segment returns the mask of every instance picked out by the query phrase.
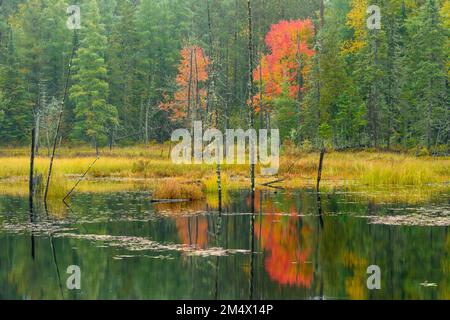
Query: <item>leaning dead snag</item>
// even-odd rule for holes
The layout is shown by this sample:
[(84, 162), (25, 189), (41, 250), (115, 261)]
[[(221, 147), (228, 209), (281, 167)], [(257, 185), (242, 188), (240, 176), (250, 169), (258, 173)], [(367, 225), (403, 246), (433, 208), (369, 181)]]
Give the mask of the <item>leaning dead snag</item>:
[(99, 157), (97, 157), (90, 165), (86, 171), (84, 173), (79, 179), (67, 195), (63, 198), (63, 202), (65, 202), (66, 199), (70, 197), (73, 192), (79, 184), (84, 178), (93, 166), (99, 159)]
[(282, 182), (286, 180), (286, 178), (282, 178), (278, 179), (264, 183), (263, 183), (259, 185), (263, 186), (276, 189), (282, 190), (286, 189), (285, 188), (278, 186), (274, 185), (274, 184)]
[[(77, 35), (75, 29), (73, 37), (73, 45), (71, 55), (69, 62), (67, 76), (65, 81), (62, 100), (55, 134), (50, 162), (47, 178), (45, 189), (44, 198), (44, 202), (46, 202), (50, 183), (53, 165), (56, 149), (57, 144), (62, 120), (62, 116), (64, 109), (64, 107), (67, 96), (72, 64), (76, 49), (76, 41)], [(98, 150), (97, 153), (98, 156)]]

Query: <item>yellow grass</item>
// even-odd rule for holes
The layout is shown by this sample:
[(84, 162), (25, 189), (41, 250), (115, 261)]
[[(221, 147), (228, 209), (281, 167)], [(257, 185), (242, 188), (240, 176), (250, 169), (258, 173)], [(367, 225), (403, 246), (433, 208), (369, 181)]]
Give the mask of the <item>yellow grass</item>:
[[(148, 147), (136, 147), (101, 150), (100, 157), (87, 176), (85, 181), (79, 185), (76, 192), (109, 192), (141, 189), (154, 191), (154, 197), (163, 198), (178, 198), (201, 199), (217, 191), (216, 167), (212, 165), (177, 165), (172, 163), (169, 157), (170, 145), (152, 145)], [(418, 157), (403, 154), (364, 152), (334, 152), (326, 154), (322, 174), (322, 188), (344, 187), (353, 190), (365, 191), (370, 194), (384, 194), (383, 199), (394, 190), (399, 189), (398, 194), (421, 194), (420, 199), (426, 199), (436, 190), (448, 189), (450, 184), (450, 157)], [(89, 166), (96, 157), (93, 148), (63, 148), (55, 162), (50, 197), (62, 198), (74, 184), (78, 178)], [(278, 185), (288, 188), (295, 188), (315, 185), (319, 155), (315, 153), (303, 153), (291, 149), (283, 151), (278, 177), (257, 177), (257, 184), (281, 178), (287, 179)], [(0, 154), (0, 194), (27, 195), (27, 178), (29, 170), (29, 158), (26, 149), (1, 149)], [(225, 195), (228, 190), (249, 187), (248, 165), (226, 165), (222, 165), (222, 188)], [(39, 177), (38, 193), (43, 191), (49, 161), (47, 155), (42, 155), (36, 159), (36, 170)]]
[(158, 199), (179, 199), (200, 200), (204, 198), (204, 194), (200, 185), (196, 183), (186, 183), (179, 179), (167, 179), (159, 183), (153, 195), (153, 198)]
[[(326, 154), (324, 162), (322, 177), (325, 184), (340, 185), (357, 184), (371, 186), (422, 186), (430, 184), (443, 184), (450, 182), (450, 158), (439, 158), (425, 157), (417, 158), (412, 156), (387, 153), (371, 153), (367, 152), (343, 153), (339, 153), (335, 152)], [(284, 158), (282, 162), (285, 167), (288, 164), (297, 162), (291, 170), (289, 176), (294, 180), (315, 180), (317, 172), (318, 162), (318, 154), (308, 154), (297, 159), (291, 156)]]

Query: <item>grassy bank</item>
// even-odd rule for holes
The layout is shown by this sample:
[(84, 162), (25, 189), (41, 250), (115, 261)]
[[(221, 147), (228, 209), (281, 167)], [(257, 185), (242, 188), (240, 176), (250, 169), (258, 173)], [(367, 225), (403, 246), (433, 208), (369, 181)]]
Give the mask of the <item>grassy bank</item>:
[[(108, 192), (122, 190), (134, 190), (138, 188), (153, 191), (156, 197), (165, 198), (187, 198), (200, 199), (216, 191), (215, 165), (174, 165), (169, 158), (170, 145), (154, 145), (149, 147), (138, 147), (109, 150), (101, 150), (101, 156), (82, 184), (77, 188), (77, 192)], [(411, 192), (421, 199), (427, 198), (436, 189), (447, 189), (450, 181), (450, 158), (418, 157), (403, 154), (364, 152), (332, 152), (326, 154), (322, 177), (322, 185), (324, 189), (337, 188), (345, 188), (356, 191), (363, 191), (369, 194), (384, 194), (401, 193), (411, 196)], [(316, 180), (319, 154), (315, 153), (304, 153), (290, 148), (282, 153), (278, 177), (257, 177), (257, 185), (280, 177), (286, 179), (278, 185), (287, 188), (293, 188), (313, 186)], [(94, 150), (86, 148), (61, 149), (55, 162), (53, 183), (50, 196), (57, 198), (64, 195), (95, 158)], [(0, 153), (0, 194), (9, 194), (26, 195), (29, 164), (27, 149), (3, 149)], [(223, 165), (223, 184), (226, 189), (248, 188), (248, 165)], [(45, 180), (48, 164), (48, 156), (41, 154), (36, 161), (36, 169), (40, 181)]]

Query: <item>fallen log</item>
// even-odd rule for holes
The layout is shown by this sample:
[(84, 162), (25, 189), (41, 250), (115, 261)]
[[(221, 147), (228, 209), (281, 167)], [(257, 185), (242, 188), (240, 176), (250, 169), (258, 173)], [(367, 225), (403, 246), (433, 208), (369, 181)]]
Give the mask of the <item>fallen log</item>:
[(281, 178), (283, 179), (279, 179), (272, 181), (261, 184), (259, 185), (264, 186), (272, 186), (273, 184), (282, 182), (286, 180), (286, 178)]
[(175, 203), (188, 202), (192, 201), (189, 199), (151, 199), (150, 201), (153, 203)]

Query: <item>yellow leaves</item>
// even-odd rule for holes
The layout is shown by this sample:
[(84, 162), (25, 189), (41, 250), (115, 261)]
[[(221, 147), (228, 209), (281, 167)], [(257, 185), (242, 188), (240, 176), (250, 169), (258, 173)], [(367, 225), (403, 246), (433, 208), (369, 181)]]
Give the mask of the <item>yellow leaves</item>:
[(450, 29), (450, 0), (446, 0), (442, 6), (440, 13), (441, 14), (442, 20), (443, 25), (447, 30)]
[(347, 26), (353, 30), (354, 34), (353, 39), (345, 42), (342, 49), (344, 53), (355, 53), (359, 51), (367, 45), (367, 39), (366, 16), (366, 12), (368, 5), (368, 0), (353, 0), (351, 5), (352, 9), (347, 16)]
[(366, 10), (368, 6), (367, 0), (353, 0), (352, 3), (352, 8), (350, 12), (348, 13), (347, 18), (347, 25), (355, 29), (356, 32), (359, 31), (365, 30), (365, 24)]
[(345, 54), (350, 54), (358, 52), (362, 50), (367, 44), (367, 42), (362, 40), (347, 40), (349, 41), (344, 41), (342, 48), (342, 53)]

